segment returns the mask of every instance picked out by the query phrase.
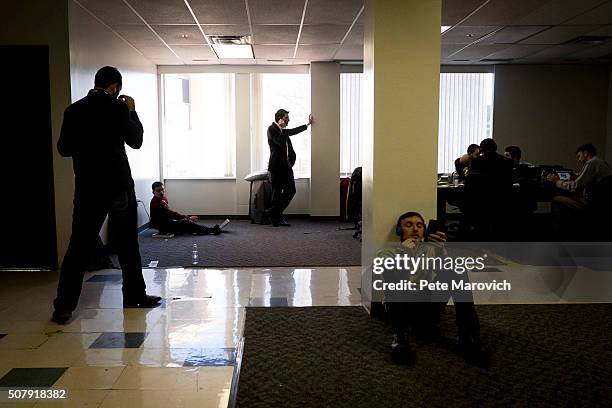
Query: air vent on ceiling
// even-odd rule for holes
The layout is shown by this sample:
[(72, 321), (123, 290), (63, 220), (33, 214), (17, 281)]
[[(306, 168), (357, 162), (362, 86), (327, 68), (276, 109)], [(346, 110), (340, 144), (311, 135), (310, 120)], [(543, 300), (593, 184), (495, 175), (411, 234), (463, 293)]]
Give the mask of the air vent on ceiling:
[(468, 62), (471, 60), (467, 59), (455, 59), (451, 61), (455, 62)]
[(195, 58), (193, 59), (192, 60), (192, 61), (197, 62), (204, 62), (209, 60), (207, 59)]
[(509, 58), (484, 58), (486, 59), (482, 59), (481, 62), (498, 63), (508, 63), (513, 61), (515, 59)]
[(211, 35), (207, 37), (213, 44), (224, 45), (242, 45), (251, 44), (251, 36), (243, 36), (221, 35)]
[(611, 39), (612, 39), (612, 36), (579, 36), (565, 42), (564, 44), (570, 44), (593, 45), (597, 45), (602, 44)]
[(285, 60), (279, 59), (267, 59), (268, 62), (282, 62)]

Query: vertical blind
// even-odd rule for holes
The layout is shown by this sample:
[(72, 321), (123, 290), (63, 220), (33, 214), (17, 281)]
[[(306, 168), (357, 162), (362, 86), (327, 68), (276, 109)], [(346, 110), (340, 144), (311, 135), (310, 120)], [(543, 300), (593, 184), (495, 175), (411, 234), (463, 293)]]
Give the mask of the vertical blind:
[(438, 144), (438, 173), (449, 173), (454, 171), (454, 162), (456, 158), (466, 153), (468, 146), (473, 143), (478, 145), (482, 139), (492, 137), (493, 85), (493, 73), (442, 73), (440, 77), (439, 139)]
[(358, 73), (342, 73), (340, 77), (340, 88), (341, 92), (340, 103), (341, 116), (340, 123), (340, 170), (341, 176), (350, 175), (354, 169), (362, 164), (361, 158), (362, 150), (362, 98), (361, 94), (362, 90), (361, 82), (362, 74)]

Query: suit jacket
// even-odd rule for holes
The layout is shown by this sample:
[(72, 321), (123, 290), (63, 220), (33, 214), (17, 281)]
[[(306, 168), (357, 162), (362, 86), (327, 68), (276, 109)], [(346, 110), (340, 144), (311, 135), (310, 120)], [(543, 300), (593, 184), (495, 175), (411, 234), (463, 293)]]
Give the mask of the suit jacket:
[(267, 136), (270, 149), (270, 155), (268, 167), (268, 171), (283, 171), (294, 166), (296, 159), (296, 155), (289, 137), (307, 130), (307, 125), (303, 125), (292, 129), (281, 129), (276, 123), (272, 123), (267, 130)]
[(69, 106), (65, 111), (60, 136), (57, 145), (59, 153), (65, 157), (72, 157), (76, 188), (82, 189), (99, 189), (103, 185), (107, 188), (117, 190), (133, 190), (134, 184), (125, 148), (126, 144), (132, 148), (136, 149), (140, 148), (143, 142), (143, 128), (136, 112), (130, 112), (126, 104), (118, 101), (100, 90), (94, 89), (89, 92), (87, 96)]

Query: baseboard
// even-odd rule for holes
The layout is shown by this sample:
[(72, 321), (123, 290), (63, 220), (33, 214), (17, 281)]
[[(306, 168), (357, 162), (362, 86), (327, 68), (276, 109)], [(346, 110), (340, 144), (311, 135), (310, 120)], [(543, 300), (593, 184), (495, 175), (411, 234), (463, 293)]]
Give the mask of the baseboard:
[(150, 228), (150, 222), (148, 222), (144, 224), (137, 229), (138, 233), (139, 234), (145, 231)]

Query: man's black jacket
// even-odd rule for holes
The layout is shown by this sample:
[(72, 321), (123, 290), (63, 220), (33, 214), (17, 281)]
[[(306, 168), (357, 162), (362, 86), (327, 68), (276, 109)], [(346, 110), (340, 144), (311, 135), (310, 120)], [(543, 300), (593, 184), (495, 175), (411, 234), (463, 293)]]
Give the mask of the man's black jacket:
[(65, 111), (60, 137), (57, 146), (59, 153), (65, 157), (72, 157), (75, 176), (75, 182), (77, 187), (88, 189), (104, 187), (116, 191), (134, 188), (134, 183), (125, 149), (125, 144), (135, 149), (140, 148), (143, 142), (143, 128), (136, 113), (128, 110), (127, 105), (113, 98), (100, 90), (95, 89), (89, 91), (87, 96), (69, 106)]
[(270, 149), (270, 155), (268, 167), (268, 171), (284, 171), (293, 166), (296, 160), (296, 155), (289, 137), (307, 130), (307, 125), (303, 125), (292, 129), (281, 129), (276, 123), (272, 123), (267, 130), (267, 136)]

